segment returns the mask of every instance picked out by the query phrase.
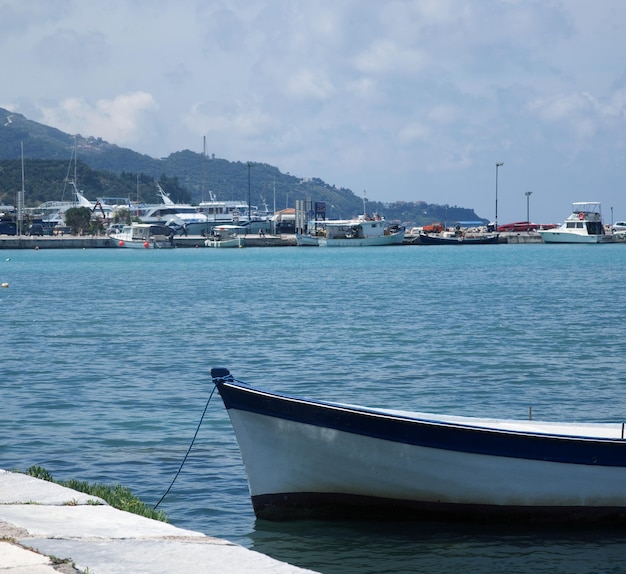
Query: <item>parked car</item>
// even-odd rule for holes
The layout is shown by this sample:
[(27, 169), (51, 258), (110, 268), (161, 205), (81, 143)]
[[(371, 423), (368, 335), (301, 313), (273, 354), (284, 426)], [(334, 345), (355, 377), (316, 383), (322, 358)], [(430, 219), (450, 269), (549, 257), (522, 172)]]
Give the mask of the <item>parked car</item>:
[(42, 224), (34, 223), (36, 224), (32, 224), (29, 230), (29, 235), (32, 236), (43, 236), (44, 234), (44, 229)]

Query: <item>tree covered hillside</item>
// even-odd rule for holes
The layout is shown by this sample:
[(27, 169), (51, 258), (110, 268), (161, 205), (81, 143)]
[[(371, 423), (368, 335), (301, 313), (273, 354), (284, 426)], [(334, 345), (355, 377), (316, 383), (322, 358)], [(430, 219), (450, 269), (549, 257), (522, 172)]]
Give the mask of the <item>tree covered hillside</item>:
[[(348, 189), (330, 185), (318, 178), (299, 178), (268, 164), (244, 161), (231, 161), (188, 150), (178, 151), (165, 158), (157, 159), (108, 143), (100, 138), (73, 136), (0, 108), (0, 203), (14, 205), (17, 192), (21, 189), (21, 151), (23, 147), (25, 180), (25, 203), (31, 208), (45, 201), (73, 200), (72, 190), (68, 182), (74, 179), (73, 158), (78, 158), (76, 165), (77, 186), (91, 200), (104, 197), (129, 198), (133, 201), (151, 203), (158, 202), (156, 182), (178, 203), (197, 203), (214, 197), (219, 200), (241, 200), (262, 208), (266, 205), (270, 210), (294, 207), (297, 200), (325, 201), (329, 218), (350, 217), (363, 212), (363, 200)], [(366, 204), (368, 213), (378, 212), (390, 220), (410, 226), (440, 221), (445, 222), (481, 220), (472, 209), (453, 206), (429, 204), (421, 201), (385, 203), (371, 201)]]

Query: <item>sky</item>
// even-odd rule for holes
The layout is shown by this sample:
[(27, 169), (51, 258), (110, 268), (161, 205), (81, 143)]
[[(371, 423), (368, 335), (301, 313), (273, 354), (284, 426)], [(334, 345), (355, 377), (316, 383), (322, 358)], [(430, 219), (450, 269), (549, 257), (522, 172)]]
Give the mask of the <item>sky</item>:
[(232, 161), (263, 162), (300, 178), (316, 178), (379, 202), (417, 201), (473, 208), (479, 216), (502, 223), (526, 220), (542, 223), (563, 221), (576, 201), (601, 201), (605, 222), (626, 220), (626, 5), (624, 0), (187, 0), (0, 0), (0, 106), (68, 133), (97, 137), (157, 158), (186, 149), (209, 154)]

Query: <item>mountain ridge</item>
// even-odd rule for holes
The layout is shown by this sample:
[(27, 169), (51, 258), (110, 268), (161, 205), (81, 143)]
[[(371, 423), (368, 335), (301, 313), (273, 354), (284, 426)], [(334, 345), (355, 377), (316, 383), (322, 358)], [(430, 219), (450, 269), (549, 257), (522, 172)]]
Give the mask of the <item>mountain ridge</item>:
[[(21, 180), (15, 181), (23, 147), (28, 182), (41, 190), (36, 194), (27, 194), (32, 200), (42, 201), (60, 199), (52, 196), (46, 198), (46, 183), (56, 184), (57, 189), (67, 182), (68, 175), (59, 179), (60, 168), (73, 158), (78, 169), (80, 187), (90, 199), (103, 196), (124, 197), (123, 193), (145, 202), (157, 202), (155, 182), (159, 181), (175, 201), (194, 203), (210, 199), (211, 195), (222, 200), (248, 200), (254, 205), (280, 209), (294, 206), (296, 198), (327, 202), (327, 217), (336, 218), (353, 216), (363, 211), (363, 200), (347, 188), (338, 188), (318, 178), (299, 178), (266, 163), (234, 161), (208, 156), (187, 149), (173, 152), (165, 158), (155, 158), (111, 143), (99, 137), (68, 134), (56, 128), (30, 120), (23, 115), (0, 108), (0, 160), (4, 177), (0, 177), (0, 203), (7, 200), (21, 186)], [(393, 202), (387, 203), (368, 201), (367, 211), (383, 213), (387, 219), (410, 225), (419, 225), (436, 221), (486, 221), (475, 214), (473, 209), (454, 206), (429, 204), (425, 202)], [(51, 162), (55, 162), (57, 175), (47, 181), (38, 179), (53, 170)]]

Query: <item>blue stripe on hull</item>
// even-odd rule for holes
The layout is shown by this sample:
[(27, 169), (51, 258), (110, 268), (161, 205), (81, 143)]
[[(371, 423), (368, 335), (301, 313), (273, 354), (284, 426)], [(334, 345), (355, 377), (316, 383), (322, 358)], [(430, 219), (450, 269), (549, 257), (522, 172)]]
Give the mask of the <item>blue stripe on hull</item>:
[(227, 409), (236, 409), (278, 418), (400, 443), (467, 453), (561, 463), (615, 467), (626, 467), (626, 441), (617, 439), (602, 439), (476, 428), (460, 424), (431, 421), (387, 414), (363, 408), (335, 405), (319, 401), (304, 400), (254, 389), (248, 386), (217, 381), (217, 386)]

